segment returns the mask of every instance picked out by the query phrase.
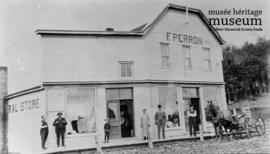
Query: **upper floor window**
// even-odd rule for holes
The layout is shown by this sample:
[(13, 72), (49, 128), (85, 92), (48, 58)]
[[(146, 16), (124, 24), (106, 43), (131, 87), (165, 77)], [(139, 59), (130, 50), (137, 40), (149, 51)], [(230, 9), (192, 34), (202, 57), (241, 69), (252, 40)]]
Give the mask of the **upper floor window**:
[(189, 70), (192, 69), (191, 53), (191, 49), (190, 46), (186, 45), (183, 45), (183, 49), (184, 61), (184, 68), (185, 70)]
[(210, 48), (203, 48), (203, 53), (204, 51), (203, 55), (204, 53), (204, 69), (208, 71), (211, 71), (211, 61), (210, 52)]
[(169, 57), (169, 43), (165, 43), (161, 42), (160, 44), (161, 48), (161, 56), (162, 66), (165, 67), (169, 67), (170, 66)]
[(120, 64), (121, 77), (132, 77), (133, 75), (133, 62), (131, 61), (123, 61), (119, 62)]

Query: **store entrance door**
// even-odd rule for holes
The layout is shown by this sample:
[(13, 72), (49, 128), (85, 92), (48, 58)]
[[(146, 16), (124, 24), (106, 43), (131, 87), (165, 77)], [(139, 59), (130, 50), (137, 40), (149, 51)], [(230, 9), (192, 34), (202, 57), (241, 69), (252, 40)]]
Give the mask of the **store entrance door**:
[(111, 138), (132, 137), (134, 136), (134, 116), (133, 118), (134, 113), (133, 104), (132, 89), (130, 88), (121, 88), (117, 89), (107, 89), (107, 116), (110, 121), (111, 127), (111, 131), (110, 136)]
[(189, 106), (192, 105), (194, 106), (194, 110), (196, 110), (197, 114), (197, 122), (195, 128), (196, 131), (199, 131), (199, 124), (201, 124), (201, 112), (200, 103), (199, 92), (198, 88), (185, 87), (187, 88), (182, 88), (182, 91), (184, 103), (184, 108), (185, 122), (186, 132), (189, 133), (189, 118), (187, 114), (188, 110), (189, 110)]

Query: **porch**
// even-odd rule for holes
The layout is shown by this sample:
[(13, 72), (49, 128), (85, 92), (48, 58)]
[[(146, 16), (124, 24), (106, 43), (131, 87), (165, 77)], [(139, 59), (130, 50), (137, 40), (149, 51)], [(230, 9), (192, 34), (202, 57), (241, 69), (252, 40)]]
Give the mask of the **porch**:
[[(111, 139), (109, 143), (103, 143), (103, 140), (99, 141), (100, 147), (102, 150), (107, 149), (114, 148), (129, 147), (138, 146), (142, 146), (147, 147), (149, 143), (148, 142), (147, 140), (143, 140), (142, 138), (135, 137), (132, 137), (128, 138)], [(83, 144), (85, 145), (74, 146), (68, 145), (65, 147), (58, 147), (60, 148), (54, 147), (42, 151), (41, 153), (44, 154), (53, 154), (57, 153), (74, 154), (80, 154), (85, 152), (89, 153), (93, 152), (94, 154), (97, 150), (97, 145), (94, 144), (90, 145), (91, 144), (87, 145)], [(197, 134), (199, 135), (195, 137), (191, 137), (188, 135), (184, 135), (170, 136), (165, 139), (153, 139), (152, 142), (153, 145), (164, 142), (184, 141), (193, 141), (200, 140), (200, 134)], [(214, 135), (214, 133), (210, 132), (203, 134), (203, 138), (206, 139), (212, 138)]]

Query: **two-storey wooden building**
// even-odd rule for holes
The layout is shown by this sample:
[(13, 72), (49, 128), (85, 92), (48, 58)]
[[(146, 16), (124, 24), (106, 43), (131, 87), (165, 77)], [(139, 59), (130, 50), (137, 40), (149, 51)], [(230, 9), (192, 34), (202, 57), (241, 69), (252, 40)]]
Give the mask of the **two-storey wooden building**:
[[(47, 115), (50, 131), (48, 142), (48, 148), (56, 146), (56, 139), (52, 123), (58, 112), (63, 112), (68, 122), (66, 137), (66, 146), (78, 146), (95, 144), (94, 136), (97, 135), (103, 138), (104, 133), (103, 129), (104, 119), (108, 117), (112, 126), (111, 138), (141, 137), (140, 118), (143, 108), (146, 108), (151, 120), (151, 135), (156, 138), (154, 117), (158, 104), (162, 105), (167, 117), (166, 131), (167, 137), (184, 134), (188, 134), (188, 128), (186, 112), (190, 104), (194, 105), (198, 113), (198, 120), (204, 127), (204, 131), (211, 129), (211, 125), (206, 122), (204, 109), (207, 100), (211, 100), (222, 108), (226, 108), (226, 104), (222, 65), (222, 48), (223, 40), (210, 24), (201, 10), (170, 4), (156, 17), (152, 23), (143, 25), (130, 31), (115, 31), (110, 28), (104, 31), (58, 30), (37, 30), (36, 33), (41, 36), (42, 64), (42, 73), (41, 86), (14, 94), (8, 95), (9, 115), (9, 140), (10, 148), (19, 149), (35, 146), (40, 146), (39, 129), (41, 115)], [(26, 136), (31, 136), (35, 143), (20, 143)], [(27, 129), (17, 129), (18, 127)]]

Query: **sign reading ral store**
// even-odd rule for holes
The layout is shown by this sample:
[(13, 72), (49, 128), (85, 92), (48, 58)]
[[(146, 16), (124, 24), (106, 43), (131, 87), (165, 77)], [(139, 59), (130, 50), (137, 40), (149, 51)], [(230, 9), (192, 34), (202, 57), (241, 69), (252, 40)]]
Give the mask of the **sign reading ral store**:
[(183, 34), (168, 32), (166, 32), (166, 39), (167, 41), (171, 41), (176, 42), (189, 44), (202, 45), (203, 43), (202, 37), (195, 36)]
[(9, 113), (22, 112), (32, 110), (38, 109), (40, 108), (39, 99), (40, 98), (36, 98), (34, 99), (28, 100), (20, 102), (21, 103), (16, 103), (10, 104), (8, 105), (8, 109)]

